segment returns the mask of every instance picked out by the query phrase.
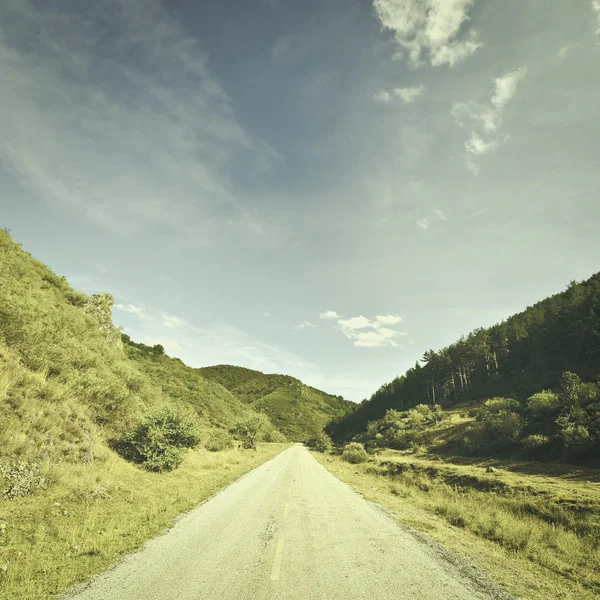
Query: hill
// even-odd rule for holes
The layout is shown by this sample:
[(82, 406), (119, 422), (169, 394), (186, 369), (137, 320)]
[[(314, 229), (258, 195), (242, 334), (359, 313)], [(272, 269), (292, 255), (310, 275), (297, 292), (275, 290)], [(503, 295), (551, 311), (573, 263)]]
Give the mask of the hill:
[[(568, 436), (581, 438), (581, 448), (599, 448), (600, 426), (596, 416), (597, 393), (594, 384), (600, 374), (600, 273), (584, 281), (570, 283), (566, 290), (542, 301), (490, 328), (476, 330), (449, 346), (438, 351), (428, 350), (419, 361), (403, 375), (384, 385), (352, 413), (330, 423), (326, 428), (336, 441), (348, 440), (367, 429), (368, 423), (382, 419), (388, 410), (406, 411), (416, 406), (438, 404), (446, 408), (469, 401), (482, 401), (496, 397), (507, 397), (517, 402), (509, 411), (509, 405), (498, 408), (519, 414), (519, 432), (544, 435), (557, 442)], [(528, 399), (545, 389), (556, 391), (543, 417), (528, 405)], [(563, 375), (571, 372), (576, 390), (564, 390)], [(537, 419), (541, 419), (538, 427), (533, 426)]]
[(0, 432), (0, 457), (19, 457), (30, 460), (48, 459), (92, 462), (96, 453), (103, 454), (109, 440), (123, 434), (140, 417), (164, 406), (194, 413), (206, 434), (215, 428), (228, 428), (240, 419), (254, 414), (253, 410), (217, 383), (208, 380), (178, 360), (140, 344), (124, 344), (121, 334), (111, 323), (112, 297), (107, 294), (88, 296), (71, 288), (65, 278), (58, 276), (19, 247), (5, 231), (0, 231), (0, 359), (2, 366), (2, 392), (4, 400), (0, 408), (3, 426)]
[(230, 365), (219, 365), (198, 369), (202, 376), (218, 383), (227, 389), (237, 398), (257, 411), (266, 414), (275, 426), (291, 440), (302, 441), (322, 431), (325, 424), (332, 419), (341, 417), (354, 408), (355, 404), (338, 396), (334, 396), (306, 385), (299, 380), (287, 375), (269, 374)]

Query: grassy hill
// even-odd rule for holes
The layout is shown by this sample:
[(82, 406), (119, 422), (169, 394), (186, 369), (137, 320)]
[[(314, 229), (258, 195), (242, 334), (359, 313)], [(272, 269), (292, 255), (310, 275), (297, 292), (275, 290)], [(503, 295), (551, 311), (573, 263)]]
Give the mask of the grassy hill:
[[(112, 297), (102, 293), (91, 297), (72, 289), (65, 278), (57, 275), (22, 249), (5, 230), (0, 230), (0, 597), (28, 600), (46, 598), (105, 569), (121, 555), (132, 551), (150, 537), (159, 534), (180, 513), (189, 509), (236, 477), (282, 450), (284, 444), (264, 444), (254, 453), (225, 447), (221, 452), (208, 452), (203, 446), (214, 448), (214, 439), (229, 439), (228, 430), (239, 421), (258, 414), (219, 384), (165, 354), (161, 347), (134, 343), (114, 327), (111, 320)], [(144, 419), (165, 409), (184, 415), (196, 427), (201, 445), (187, 452), (180, 467), (169, 473), (151, 473), (119, 456), (113, 449)], [(263, 435), (269, 440), (283, 442), (285, 438), (270, 424)]]
[(340, 396), (334, 396), (313, 388), (290, 376), (264, 373), (240, 367), (228, 365), (220, 365), (197, 369), (206, 379), (213, 380), (229, 390), (234, 396), (257, 411), (266, 414), (274, 425), (292, 441), (301, 441), (321, 431), (327, 422), (334, 418), (340, 418), (354, 408), (355, 404), (345, 400)]

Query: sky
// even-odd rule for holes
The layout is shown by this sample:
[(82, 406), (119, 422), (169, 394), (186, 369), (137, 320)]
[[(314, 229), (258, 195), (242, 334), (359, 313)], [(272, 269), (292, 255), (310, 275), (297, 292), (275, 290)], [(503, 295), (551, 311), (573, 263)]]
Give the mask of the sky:
[(358, 402), (414, 364), (426, 350), (444, 347), (475, 328), (492, 325), (600, 269), (600, 0), (202, 0), (1, 0), (0, 11), (0, 222), (23, 247), (85, 293), (109, 292), (116, 297), (112, 320), (138, 342), (158, 343), (193, 367), (227, 363), (298, 377), (310, 385)]

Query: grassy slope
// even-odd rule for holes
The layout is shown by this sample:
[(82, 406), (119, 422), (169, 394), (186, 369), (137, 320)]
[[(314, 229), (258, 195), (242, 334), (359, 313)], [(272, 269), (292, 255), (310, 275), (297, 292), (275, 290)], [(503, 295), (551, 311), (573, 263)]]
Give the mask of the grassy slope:
[[(510, 459), (510, 454), (481, 457), (454, 455), (453, 450), (475, 420), (463, 406), (445, 411), (446, 419), (421, 431), (416, 449), (401, 451), (377, 449), (368, 462), (361, 465), (348, 465), (335, 456), (315, 455), (327, 468), (366, 496), (392, 509), (401, 521), (437, 539), (447, 547), (472, 560), (519, 597), (535, 599), (556, 598), (591, 598), (600, 596), (600, 468), (592, 462), (589, 466)], [(486, 473), (487, 466), (497, 469), (497, 473)]]
[(275, 444), (252, 456), (231, 451), (208, 456), (203, 450), (190, 453), (180, 471), (163, 475), (149, 474), (127, 463), (109, 449), (108, 440), (119, 436), (141, 416), (162, 406), (172, 406), (197, 414), (205, 434), (217, 427), (226, 427), (255, 412), (220, 385), (206, 379), (174, 358), (148, 355), (131, 346), (122, 346), (120, 333), (89, 306), (89, 297), (72, 289), (65, 280), (22, 250), (5, 231), (0, 230), (0, 470), (19, 460), (24, 469), (16, 479), (26, 487), (29, 477), (33, 494), (7, 500), (3, 495), (11, 480), (0, 474), (0, 597), (38, 599), (105, 568), (119, 553), (131, 550), (149, 536), (157, 533), (177, 514), (281, 448)]
[(290, 376), (263, 373), (258, 371), (227, 365), (218, 365), (197, 370), (205, 377), (221, 384), (233, 393), (236, 397), (256, 410), (265, 413), (276, 427), (292, 441), (302, 441), (322, 430), (326, 423), (333, 418), (344, 414), (353, 407), (353, 403), (313, 388)]
[(416, 457), (404, 452), (386, 450), (366, 463), (354, 466), (341, 461), (339, 457), (315, 454), (316, 458), (334, 474), (351, 485), (368, 499), (378, 502), (391, 509), (400, 521), (432, 537), (486, 571), (516, 596), (533, 600), (597, 598), (600, 591), (599, 515), (600, 511), (600, 470), (560, 466), (553, 474), (548, 464), (493, 461), (499, 472), (487, 474), (485, 470), (490, 461), (472, 460), (469, 465), (455, 464), (451, 459), (425, 454)]

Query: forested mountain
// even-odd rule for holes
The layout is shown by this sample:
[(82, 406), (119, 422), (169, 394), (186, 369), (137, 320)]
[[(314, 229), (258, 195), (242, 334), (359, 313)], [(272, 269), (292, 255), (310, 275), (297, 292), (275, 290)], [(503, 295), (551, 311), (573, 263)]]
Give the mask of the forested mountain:
[(292, 441), (302, 441), (320, 432), (330, 419), (341, 417), (354, 408), (355, 404), (338, 396), (334, 396), (306, 385), (299, 380), (287, 375), (269, 374), (230, 365), (219, 365), (197, 369), (204, 378), (217, 382), (228, 390), (241, 401), (252, 406), (257, 411), (266, 414), (274, 425)]
[(362, 402), (355, 411), (331, 422), (325, 429), (338, 441), (351, 438), (366, 429), (368, 422), (382, 418), (388, 409), (405, 410), (420, 404), (437, 404), (448, 406), (470, 400), (507, 396), (522, 400), (543, 389), (558, 388), (563, 371), (575, 372), (583, 381), (595, 381), (600, 374), (600, 273), (584, 281), (570, 283), (564, 292), (554, 295), (487, 329), (480, 328), (447, 347), (437, 351), (429, 350), (424, 353), (422, 359), (404, 374), (385, 384), (368, 399)]

